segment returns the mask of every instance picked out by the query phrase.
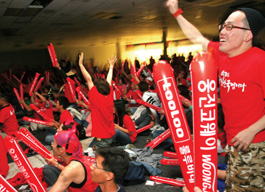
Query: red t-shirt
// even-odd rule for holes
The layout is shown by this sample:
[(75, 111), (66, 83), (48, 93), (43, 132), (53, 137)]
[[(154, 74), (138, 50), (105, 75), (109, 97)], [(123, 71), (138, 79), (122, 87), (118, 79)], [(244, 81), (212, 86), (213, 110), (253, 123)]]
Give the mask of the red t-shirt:
[(60, 117), (60, 121), (59, 119), (60, 124), (61, 124), (68, 121), (69, 122), (74, 122), (73, 117), (69, 111), (68, 110), (64, 110), (61, 114)]
[[(140, 99), (141, 100), (140, 96), (138, 95), (136, 91), (138, 90), (130, 90), (127, 95), (127, 98), (135, 100)], [(129, 104), (129, 107), (138, 107), (141, 105), (139, 104)]]
[(127, 129), (129, 132), (133, 132), (132, 131), (134, 132), (133, 135), (129, 135), (130, 138), (133, 144), (135, 142), (137, 135), (135, 125), (130, 116), (126, 114), (125, 114), (123, 118), (123, 128)]
[[(49, 107), (46, 107), (46, 105), (43, 101), (41, 104), (39, 99), (35, 101), (37, 103), (37, 107), (49, 117), (52, 119), (54, 119), (53, 110), (52, 103), (49, 101), (48, 100), (49, 104)], [(42, 120), (44, 119), (35, 111), (33, 113), (35, 119)]]
[(19, 130), (19, 126), (15, 113), (15, 111), (11, 104), (8, 105), (0, 109), (0, 123), (2, 124), (1, 127), (2, 132), (3, 132), (9, 135), (13, 133), (11, 132), (17, 131)]
[(98, 92), (97, 88), (94, 85), (89, 92), (88, 95), (91, 105), (91, 115), (92, 131), (91, 136), (99, 138), (108, 139), (114, 136), (115, 134), (114, 124), (113, 119), (113, 108), (114, 104), (113, 97), (113, 90), (111, 85), (110, 88), (110, 93), (106, 96)]
[[(227, 143), (231, 146), (231, 139), (235, 137), (239, 132), (247, 128), (261, 118), (265, 113), (264, 101), (265, 93), (265, 80), (264, 76), (265, 72), (265, 52), (258, 48), (254, 47), (243, 53), (237, 56), (230, 58), (225, 54), (219, 51), (219, 43), (210, 42), (207, 49), (212, 53), (219, 67), (219, 78), (221, 102), (222, 104), (225, 117), (225, 127), (224, 127), (227, 137)], [(256, 135), (253, 141), (254, 144), (265, 140), (265, 129)]]
[[(76, 103), (76, 102), (73, 98), (71, 93), (70, 88), (68, 84), (69, 83), (65, 83), (65, 89), (63, 90), (65, 90), (64, 94), (65, 92), (65, 97), (68, 99), (69, 103)], [(70, 78), (69, 77), (70, 81), (69, 79), (71, 86), (72, 84), (72, 88), (75, 93), (75, 87), (76, 89), (75, 82), (75, 81)]]

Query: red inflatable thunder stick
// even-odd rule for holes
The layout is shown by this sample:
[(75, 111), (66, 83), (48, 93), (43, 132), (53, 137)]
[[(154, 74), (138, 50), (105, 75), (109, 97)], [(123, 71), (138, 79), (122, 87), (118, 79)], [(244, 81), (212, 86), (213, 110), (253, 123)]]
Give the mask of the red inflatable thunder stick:
[(44, 79), (44, 77), (40, 78), (40, 79), (36, 86), (34, 90), (34, 92), (37, 92), (41, 85)]
[(177, 159), (162, 159), (160, 160), (161, 164), (166, 165), (179, 165), (179, 160)]
[(203, 53), (198, 55), (192, 62), (191, 67), (192, 91), (193, 95), (192, 99), (193, 107), (194, 150), (195, 154), (194, 158), (196, 163), (195, 166), (195, 185), (201, 188), (202, 191), (213, 192), (217, 191), (217, 82), (217, 66), (209, 53)]
[(56, 68), (56, 63), (58, 62), (57, 59), (56, 55), (53, 44), (51, 42), (50, 45), (50, 49), (52, 54), (53, 60), (53, 62)]
[(152, 180), (157, 182), (164, 183), (177, 186), (183, 187), (185, 186), (185, 182), (182, 180), (173, 179), (164, 177), (156, 176), (150, 176), (149, 178)]
[(146, 65), (146, 62), (144, 62), (140, 69), (136, 72), (136, 76), (139, 77), (142, 71)]
[(144, 147), (146, 147), (150, 146), (151, 149), (153, 149), (157, 146), (162, 142), (171, 136), (170, 129), (168, 129), (165, 131), (150, 142)]
[(162, 154), (166, 157), (173, 158), (174, 159), (178, 159), (178, 157), (176, 153), (175, 152), (167, 151), (166, 151)]
[(138, 99), (134, 100), (136, 101), (136, 103), (149, 107), (157, 111), (161, 110), (162, 108), (155, 106), (142, 100)]
[(80, 94), (81, 97), (84, 101), (86, 105), (90, 105), (90, 103), (88, 99), (86, 97), (82, 92), (79, 86), (78, 88), (77, 86), (76, 90), (79, 96)]
[(40, 75), (39, 73), (36, 73), (32, 84), (29, 92), (29, 94), (31, 97), (33, 93), (32, 93), (34, 89), (34, 88), (36, 85), (38, 79)]
[(69, 86), (69, 87), (73, 101), (74, 99), (74, 102), (76, 98), (75, 91), (72, 86), (71, 82), (71, 78), (67, 77), (66, 79)]
[(41, 120), (35, 119), (28, 117), (24, 116), (23, 119), (25, 121), (33, 122), (34, 123), (45, 125), (49, 125), (50, 122)]
[(51, 47), (49, 45), (47, 46), (48, 50), (51, 60), (53, 67), (57, 67), (56, 66), (54, 62), (53, 53), (52, 55)]
[(13, 137), (8, 135), (9, 136), (6, 136), (4, 140), (6, 148), (7, 148), (10, 155), (16, 164), (33, 191), (36, 192), (46, 192), (46, 190), (42, 185), (38, 178), (34, 172), (32, 167), (30, 163), (17, 142)]
[(46, 115), (46, 114), (33, 104), (30, 104), (30, 107), (35, 111), (47, 121), (52, 122), (53, 122), (53, 119), (52, 119)]
[[(13, 90), (18, 100), (20, 100), (21, 99), (19, 94), (16, 88), (13, 88)], [(24, 109), (24, 106), (20, 103), (21, 108)]]
[(171, 134), (176, 152), (177, 153), (184, 180), (189, 191), (194, 191), (194, 184), (195, 180), (194, 173), (193, 147), (193, 143), (187, 122), (184, 115), (183, 108), (178, 96), (178, 92), (175, 80), (173, 73), (173, 70), (169, 64), (165, 61), (160, 61), (154, 65), (153, 70), (153, 77), (155, 82), (157, 86), (158, 93), (162, 102), (168, 124), (169, 125)]
[(154, 126), (152, 124), (148, 124), (150, 125), (147, 125), (143, 127), (136, 130), (137, 135), (138, 134)]
[(1, 176), (3, 175), (0, 175), (0, 192), (17, 192), (17, 190), (11, 185), (10, 184), (10, 183), (5, 180), (6, 179)]
[(24, 95), (23, 84), (20, 84), (20, 99), (24, 100)]
[(41, 144), (39, 146), (39, 143), (35, 141), (38, 139), (34, 138), (32, 140), (32, 136), (25, 134), (24, 133), (20, 131), (16, 131), (15, 133), (16, 137), (32, 149), (39, 154), (44, 158), (48, 158), (48, 159), (52, 158), (52, 154)]

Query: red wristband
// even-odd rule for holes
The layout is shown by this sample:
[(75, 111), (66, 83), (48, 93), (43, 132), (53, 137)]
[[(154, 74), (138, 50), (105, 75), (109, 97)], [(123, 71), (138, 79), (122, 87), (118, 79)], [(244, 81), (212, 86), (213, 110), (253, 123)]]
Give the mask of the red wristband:
[(182, 9), (179, 8), (173, 15), (176, 19), (180, 14), (184, 13), (183, 12)]

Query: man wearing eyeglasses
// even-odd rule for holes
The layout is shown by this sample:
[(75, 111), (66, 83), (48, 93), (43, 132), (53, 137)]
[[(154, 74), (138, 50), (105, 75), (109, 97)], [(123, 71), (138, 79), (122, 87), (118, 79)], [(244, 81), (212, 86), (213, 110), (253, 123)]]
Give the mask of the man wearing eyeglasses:
[(265, 110), (264, 106), (265, 90), (265, 78), (263, 77), (265, 73), (265, 51), (253, 46), (254, 39), (261, 30), (265, 28), (265, 19), (258, 11), (248, 8), (240, 8), (231, 13), (219, 27), (219, 42), (214, 42), (210, 41), (203, 36), (198, 29), (185, 19), (182, 15), (182, 10), (178, 8), (178, 0), (168, 0), (167, 5), (179, 24), (183, 32), (193, 43), (202, 44), (204, 50), (211, 52), (218, 64), (221, 101), (225, 116), (225, 129), (227, 137), (228, 149), (228, 167), (226, 177), (226, 191), (265, 191), (265, 148)]
[(118, 184), (118, 183), (125, 175), (127, 171), (129, 164), (129, 157), (127, 153), (122, 149), (118, 148), (114, 148), (106, 147), (104, 148), (97, 148), (96, 151), (95, 163), (91, 166), (91, 180), (94, 182), (99, 184), (99, 185), (95, 191), (96, 192), (125, 192), (125, 188), (123, 186), (119, 185)]

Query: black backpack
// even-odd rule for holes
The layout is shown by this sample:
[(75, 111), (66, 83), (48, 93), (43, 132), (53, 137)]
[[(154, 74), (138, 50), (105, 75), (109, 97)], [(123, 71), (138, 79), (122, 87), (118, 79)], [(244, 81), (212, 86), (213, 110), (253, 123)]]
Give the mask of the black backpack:
[(146, 181), (145, 176), (145, 170), (144, 166), (140, 163), (131, 161), (129, 164), (129, 166), (127, 172), (125, 176), (119, 183), (124, 186), (135, 185), (143, 183)]

